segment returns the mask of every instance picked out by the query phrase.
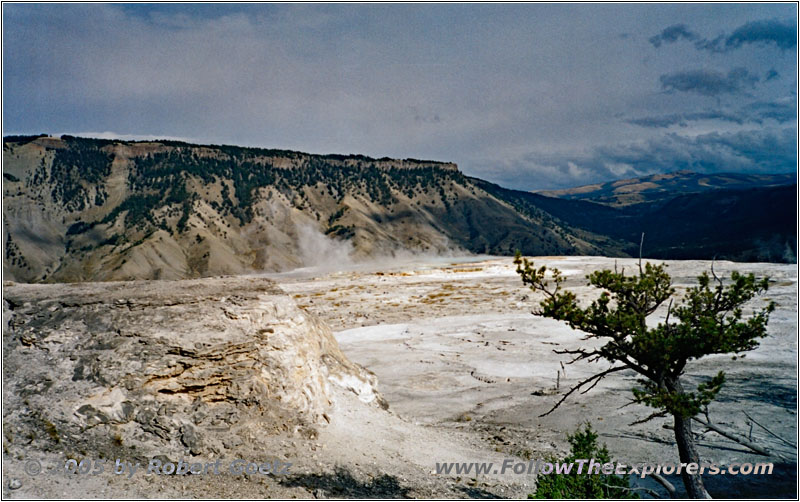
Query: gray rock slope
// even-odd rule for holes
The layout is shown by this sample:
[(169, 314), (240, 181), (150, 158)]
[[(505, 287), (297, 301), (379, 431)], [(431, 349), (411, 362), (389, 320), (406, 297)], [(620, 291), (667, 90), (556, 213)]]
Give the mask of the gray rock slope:
[(346, 359), (326, 325), (297, 306), (268, 279), (233, 277), (182, 281), (154, 281), (41, 285), (4, 284), (3, 387), (5, 450), (33, 448), (77, 456), (87, 455), (149, 457), (160, 453), (176, 459), (188, 454), (216, 458), (250, 438), (280, 434), (314, 438), (318, 427), (326, 423), (334, 394), (330, 385), (339, 385), (356, 393), (362, 402), (385, 406), (373, 374)]

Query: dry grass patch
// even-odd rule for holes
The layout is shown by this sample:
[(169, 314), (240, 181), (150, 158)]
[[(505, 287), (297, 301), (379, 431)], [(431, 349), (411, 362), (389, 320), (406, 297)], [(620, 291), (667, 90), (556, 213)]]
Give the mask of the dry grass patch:
[(450, 296), (454, 293), (446, 291), (442, 291), (442, 292), (435, 293), (431, 293), (427, 295), (426, 299), (436, 299), (445, 297)]
[(454, 272), (462, 273), (479, 272), (483, 271), (483, 267), (475, 267), (471, 268), (460, 268), (454, 269)]

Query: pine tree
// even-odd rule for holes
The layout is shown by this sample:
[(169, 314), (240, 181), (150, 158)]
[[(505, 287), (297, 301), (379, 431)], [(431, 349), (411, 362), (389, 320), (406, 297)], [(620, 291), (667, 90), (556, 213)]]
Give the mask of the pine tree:
[[(589, 284), (603, 291), (587, 308), (580, 307), (576, 295), (562, 288), (565, 279), (557, 269), (548, 270), (544, 266), (537, 269), (517, 252), (515, 262), (523, 283), (544, 294), (537, 315), (568, 322), (569, 327), (587, 333), (587, 338), (606, 342), (600, 348), (557, 351), (574, 357), (571, 362), (608, 360), (613, 366), (576, 384), (545, 415), (551, 413), (574, 392), (588, 385), (593, 386), (609, 374), (631, 369), (641, 376), (638, 387), (633, 389), (634, 401), (655, 408), (656, 412), (638, 423), (665, 416), (673, 416), (674, 432), (681, 462), (700, 463), (692, 431), (692, 418), (706, 409), (720, 391), (725, 379), (723, 372), (690, 390), (681, 379), (689, 363), (713, 354), (734, 354), (734, 358), (757, 347), (759, 339), (765, 337), (767, 322), (776, 305), (772, 301), (745, 318), (742, 306), (768, 288), (768, 278), (758, 279), (752, 274), (744, 275), (734, 271), (727, 286), (713, 271), (699, 275), (697, 286), (690, 288), (677, 306), (673, 306), (674, 287), (664, 265), (640, 264), (638, 274), (629, 275), (615, 270), (595, 271), (587, 277)], [(688, 495), (693, 498), (708, 498), (701, 476), (684, 471), (682, 475)], [(646, 319), (669, 299), (666, 320), (653, 327), (647, 327)]]

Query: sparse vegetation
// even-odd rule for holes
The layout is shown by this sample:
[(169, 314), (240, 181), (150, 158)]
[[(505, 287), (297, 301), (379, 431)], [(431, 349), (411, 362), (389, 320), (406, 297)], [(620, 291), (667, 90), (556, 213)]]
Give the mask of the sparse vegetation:
[[(207, 184), (222, 180), (222, 210), (235, 216), (244, 224), (252, 220), (252, 205), (256, 199), (258, 190), (267, 187), (275, 187), (290, 200), (297, 199), (297, 208), (304, 208), (305, 189), (321, 185), (327, 188), (329, 195), (340, 201), (347, 192), (363, 193), (384, 206), (394, 203), (393, 189), (412, 197), (416, 186), (442, 186), (444, 180), (465, 181), (460, 172), (433, 166), (415, 167), (378, 167), (368, 157), (331, 155), (323, 156), (306, 155), (289, 157), (299, 162), (298, 167), (278, 167), (272, 164), (276, 151), (233, 147), (224, 147), (214, 156), (200, 156), (191, 149), (177, 149), (136, 158), (128, 181), (132, 188), (139, 190), (157, 191), (161, 197), (154, 202), (165, 204), (184, 201), (184, 192), (179, 190), (172, 200), (163, 200), (166, 193), (174, 187), (183, 187), (187, 178), (195, 176)], [(342, 207), (327, 220), (330, 226), (345, 213), (347, 207)], [(225, 180), (230, 180), (233, 187), (232, 195)]]

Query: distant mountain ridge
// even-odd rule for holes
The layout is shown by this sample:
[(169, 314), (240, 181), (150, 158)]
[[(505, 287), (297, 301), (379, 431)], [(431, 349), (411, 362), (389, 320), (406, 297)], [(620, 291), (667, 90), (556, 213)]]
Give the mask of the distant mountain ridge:
[(474, 180), (476, 184), (488, 192), (511, 201), (523, 211), (530, 206), (546, 212), (565, 225), (628, 243), (624, 251), (633, 257), (637, 254), (641, 234), (645, 233), (644, 255), (651, 258), (670, 259), (724, 259), (740, 261), (796, 262), (797, 250), (797, 185), (767, 186), (733, 190), (711, 190), (699, 193), (677, 194), (648, 202), (615, 207), (590, 201), (561, 199), (528, 192), (509, 190), (481, 180)]
[(776, 174), (751, 174), (729, 173), (703, 174), (685, 170), (675, 172), (581, 186), (567, 189), (541, 191), (535, 192), (547, 196), (573, 200), (586, 200), (618, 207), (667, 199), (678, 195), (727, 189), (732, 190), (796, 184), (796, 173)]
[[(592, 255), (625, 256), (637, 254), (640, 231), (648, 232), (647, 252), (654, 257), (711, 258), (715, 253), (720, 259), (792, 261), (796, 255), (795, 196), (789, 188), (771, 194), (754, 187), (744, 193), (715, 189), (702, 194), (662, 196), (660, 203), (632, 204), (617, 208), (589, 201), (562, 199), (508, 189), (462, 174), (454, 163), (407, 159), (376, 159), (360, 155), (315, 155), (292, 151), (215, 145), (195, 145), (173, 141), (120, 141), (39, 135), (3, 138), (3, 268), (6, 279), (28, 282), (151, 279), (171, 279), (282, 270), (355, 258), (388, 256), (398, 252), (446, 253), (456, 251), (508, 255), (518, 249), (527, 255)], [(729, 235), (709, 223), (716, 221), (746, 231)], [(750, 204), (761, 204), (773, 213), (749, 210)], [(730, 218), (731, 213), (748, 219), (748, 226)], [(668, 203), (676, 197), (688, 197), (676, 206)], [(650, 235), (654, 221), (661, 227)]]

